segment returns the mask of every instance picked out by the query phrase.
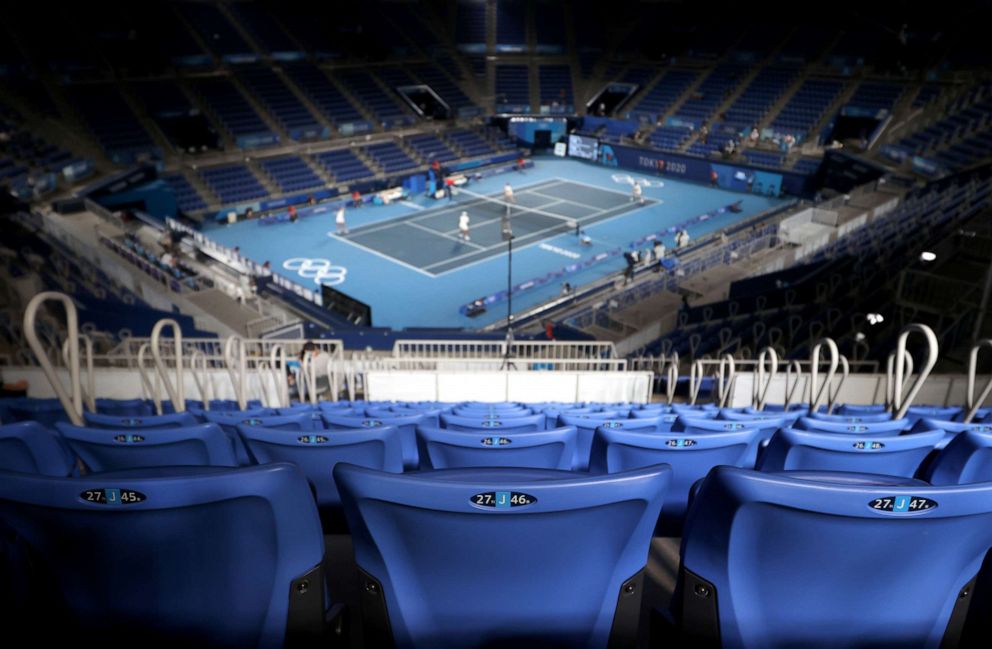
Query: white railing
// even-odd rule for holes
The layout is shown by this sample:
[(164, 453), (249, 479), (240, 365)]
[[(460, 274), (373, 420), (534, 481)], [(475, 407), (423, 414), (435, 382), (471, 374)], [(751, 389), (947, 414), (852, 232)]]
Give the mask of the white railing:
[[(409, 357), (428, 358), (483, 358), (487, 359), (507, 357), (507, 345), (505, 341), (490, 340), (462, 341), (440, 340), (398, 340), (394, 343), (393, 356), (397, 358)], [(574, 359), (617, 359), (615, 346), (612, 342), (592, 341), (569, 342), (565, 341), (514, 341), (511, 345), (509, 357), (518, 359), (539, 360), (544, 361)]]

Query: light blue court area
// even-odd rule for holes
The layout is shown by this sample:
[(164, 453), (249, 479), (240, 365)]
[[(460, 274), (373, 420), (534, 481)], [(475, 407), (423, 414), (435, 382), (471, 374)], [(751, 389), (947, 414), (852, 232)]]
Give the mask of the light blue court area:
[[(204, 234), (225, 246), (240, 246), (242, 254), (260, 263), (270, 261), (272, 270), (297, 283), (320, 290), (308, 268), (333, 267), (324, 282), (371, 306), (375, 326), (410, 327), (480, 327), (506, 317), (506, 302), (491, 304), (486, 313), (471, 319), (458, 311), (467, 302), (507, 289), (507, 252), (500, 230), (505, 209), (501, 201), (504, 182), (512, 184), (517, 203), (510, 216), (514, 239), (512, 280), (515, 285), (553, 273), (658, 232), (741, 200), (741, 213), (724, 212), (686, 227), (694, 240), (783, 203), (785, 199), (738, 193), (579, 161), (536, 156), (533, 168), (491, 177), (472, 183), (450, 201), (418, 196), (394, 204), (346, 210), (347, 236), (336, 235), (333, 210), (288, 224), (262, 225), (256, 220), (208, 227)], [(560, 280), (578, 286), (620, 272), (626, 264), (620, 255), (564, 275)], [(513, 295), (513, 311), (522, 310), (559, 295), (562, 283), (551, 282)], [(458, 238), (458, 217), (464, 209), (471, 218), (470, 242)], [(651, 180), (643, 189), (644, 206), (631, 200), (632, 179)], [(575, 220), (591, 239), (591, 245), (582, 245), (575, 233)], [(675, 246), (672, 233), (662, 238), (669, 250)]]

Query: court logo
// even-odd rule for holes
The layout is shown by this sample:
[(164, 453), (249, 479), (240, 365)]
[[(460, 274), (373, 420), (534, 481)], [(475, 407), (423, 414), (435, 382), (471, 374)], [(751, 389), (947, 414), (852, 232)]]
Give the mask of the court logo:
[(283, 262), (283, 269), (294, 271), (301, 277), (305, 279), (312, 279), (315, 284), (332, 286), (344, 283), (348, 271), (345, 267), (334, 265), (329, 259), (315, 258), (292, 258)]
[[(665, 186), (661, 180), (639, 177), (636, 178), (628, 174), (618, 174), (612, 174), (612, 179), (615, 183), (622, 184), (633, 185), (635, 181), (643, 187), (661, 188)], [(659, 161), (663, 165), (665, 161)]]

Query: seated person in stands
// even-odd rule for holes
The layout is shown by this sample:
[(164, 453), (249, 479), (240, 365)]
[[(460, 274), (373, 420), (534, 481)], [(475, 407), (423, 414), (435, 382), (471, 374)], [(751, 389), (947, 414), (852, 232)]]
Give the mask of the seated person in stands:
[(287, 211), (289, 218), (290, 222), (295, 222), (298, 218), (297, 210), (294, 205), (290, 205)]
[(244, 216), (246, 220), (254, 218), (254, 212), (252, 208), (248, 207), (245, 212)]
[(358, 190), (353, 191), (351, 196), (352, 198), (353, 207), (357, 208), (361, 207), (363, 203), (361, 195)]

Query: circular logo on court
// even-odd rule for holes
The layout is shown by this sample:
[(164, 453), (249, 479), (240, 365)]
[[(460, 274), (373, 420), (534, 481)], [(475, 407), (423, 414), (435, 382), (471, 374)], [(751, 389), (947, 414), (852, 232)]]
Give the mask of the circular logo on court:
[(294, 271), (301, 277), (305, 279), (312, 279), (315, 284), (332, 286), (344, 283), (348, 271), (345, 267), (334, 265), (330, 260), (321, 258), (292, 258), (283, 262), (283, 269)]

